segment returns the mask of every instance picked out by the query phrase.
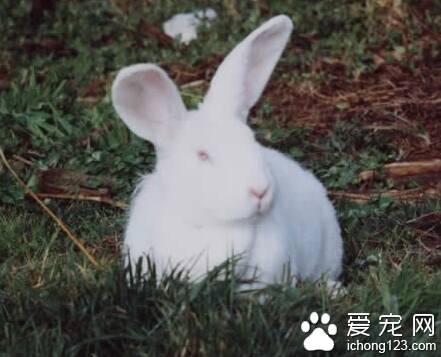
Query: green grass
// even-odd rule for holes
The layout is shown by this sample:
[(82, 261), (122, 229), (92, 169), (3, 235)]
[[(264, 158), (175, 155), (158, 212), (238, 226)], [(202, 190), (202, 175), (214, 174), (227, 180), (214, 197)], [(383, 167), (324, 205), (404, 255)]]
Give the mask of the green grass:
[[(329, 312), (339, 329), (333, 355), (361, 355), (346, 349), (348, 312), (371, 312), (371, 335), (365, 342), (386, 342), (389, 336), (378, 336), (381, 328), (377, 321), (381, 314), (396, 313), (403, 317), (403, 338), (410, 342), (437, 342), (440, 350), (441, 310), (441, 280), (439, 242), (440, 222), (418, 230), (408, 222), (424, 214), (441, 210), (441, 201), (423, 199), (411, 205), (380, 198), (363, 205), (342, 201), (336, 203), (345, 243), (345, 269), (342, 278), (347, 293), (334, 298), (320, 285), (304, 282), (297, 286), (279, 285), (249, 294), (238, 293), (228, 264), (214, 271), (197, 284), (189, 284), (178, 272), (158, 283), (154, 270), (143, 280), (128, 280), (118, 255), (126, 212), (97, 203), (45, 200), (46, 204), (76, 233), (99, 260), (102, 268), (97, 271), (31, 199), (26, 197), (4, 166), (0, 164), (0, 356), (119, 355), (257, 355), (272, 356), (305, 355), (300, 324), (312, 311)], [(167, 47), (142, 30), (141, 19), (157, 26), (176, 13), (206, 6), (204, 1), (158, 1), (153, 3), (130, 1), (61, 1), (51, 19), (47, 15), (37, 30), (31, 30), (28, 19), (29, 2), (6, 0), (0, 6), (0, 13), (7, 14), (0, 23), (0, 73), (8, 73), (7, 87), (0, 94), (0, 144), (16, 171), (33, 189), (37, 189), (37, 169), (60, 168), (112, 178), (114, 199), (128, 201), (138, 176), (152, 168), (154, 157), (152, 146), (132, 136), (112, 110), (109, 97), (109, 85), (118, 68), (136, 62), (158, 62), (173, 73), (177, 68), (189, 70), (225, 53), (247, 33), (272, 14), (287, 13), (294, 19), (297, 28), (292, 41), (298, 52), (287, 51), (272, 80), (317, 86), (333, 78), (335, 74), (315, 65), (323, 59), (336, 60), (345, 65), (341, 75), (349, 80), (378, 70), (373, 56), (380, 51), (407, 51), (399, 65), (414, 71), (426, 53), (418, 40), (426, 29), (441, 30), (441, 4), (435, 0), (423, 15), (417, 8), (418, 2), (404, 2), (421, 15), (425, 28), (413, 18), (406, 19), (406, 32), (385, 26), (384, 10), (374, 2), (344, 1), (228, 1), (210, 2), (220, 16), (211, 29), (203, 29), (199, 40), (186, 47), (175, 43)], [(294, 120), (282, 126), (274, 115), (274, 104), (267, 98), (255, 111), (253, 124), (260, 140), (290, 154), (316, 173), (330, 190), (359, 190), (357, 175), (361, 170), (376, 168), (401, 158), (389, 131), (375, 132), (362, 126), (363, 118), (356, 115), (350, 120), (336, 120), (325, 133), (317, 136), (309, 126), (298, 125)], [(434, 313), (438, 329), (434, 337), (412, 336), (412, 317), (413, 313)], [(183, 90), (184, 100), (192, 107), (203, 92), (197, 88)], [(375, 187), (381, 189), (391, 188), (391, 182), (380, 180)], [(414, 356), (435, 355), (428, 352), (405, 352)], [(441, 48), (434, 43), (431, 48), (435, 57)], [(30, 165), (18, 161), (17, 156), (30, 161)], [(56, 39), (58, 45), (48, 44), (48, 39)], [(402, 355), (396, 351), (384, 355)], [(233, 12), (228, 3), (236, 4)]]

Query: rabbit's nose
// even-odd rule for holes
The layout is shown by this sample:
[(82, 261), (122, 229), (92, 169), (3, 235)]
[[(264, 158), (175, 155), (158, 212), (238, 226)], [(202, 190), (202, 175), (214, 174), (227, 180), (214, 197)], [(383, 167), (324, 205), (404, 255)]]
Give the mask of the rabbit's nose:
[(249, 191), (251, 195), (259, 199), (260, 200), (265, 196), (268, 191), (269, 187), (268, 185), (263, 189), (257, 189), (252, 187)]

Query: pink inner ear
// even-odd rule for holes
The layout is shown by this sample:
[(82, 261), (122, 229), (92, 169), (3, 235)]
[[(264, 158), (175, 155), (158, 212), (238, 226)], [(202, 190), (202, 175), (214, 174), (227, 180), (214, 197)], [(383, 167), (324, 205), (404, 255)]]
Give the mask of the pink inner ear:
[(250, 48), (248, 56), (248, 64), (247, 73), (244, 80), (245, 97), (249, 100), (247, 104), (249, 107), (253, 106), (260, 96), (285, 46), (285, 40), (280, 37), (281, 28), (271, 28), (256, 37), (250, 45)]
[(140, 74), (141, 78), (140, 79), (143, 84), (140, 90), (141, 95), (139, 96), (137, 105), (141, 112), (144, 120), (150, 120), (154, 126), (160, 122), (168, 119), (166, 118), (171, 116), (173, 111), (169, 102), (173, 95), (165, 84), (164, 80), (158, 72), (154, 71), (151, 71)]

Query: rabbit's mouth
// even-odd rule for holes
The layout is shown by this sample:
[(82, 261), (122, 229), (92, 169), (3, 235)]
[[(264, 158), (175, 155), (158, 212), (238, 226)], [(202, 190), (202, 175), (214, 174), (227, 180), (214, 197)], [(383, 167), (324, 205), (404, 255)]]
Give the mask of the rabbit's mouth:
[(256, 217), (259, 218), (263, 216), (271, 209), (273, 202), (273, 200), (271, 199), (262, 199), (264, 200), (259, 200), (256, 204), (255, 210), (254, 211), (252, 215), (252, 217)]
[(256, 224), (258, 221), (267, 216), (273, 205), (272, 199), (267, 201), (261, 201), (256, 203), (254, 207), (249, 207), (249, 210), (241, 216), (237, 216), (233, 217), (228, 221), (235, 224), (239, 222), (246, 223)]

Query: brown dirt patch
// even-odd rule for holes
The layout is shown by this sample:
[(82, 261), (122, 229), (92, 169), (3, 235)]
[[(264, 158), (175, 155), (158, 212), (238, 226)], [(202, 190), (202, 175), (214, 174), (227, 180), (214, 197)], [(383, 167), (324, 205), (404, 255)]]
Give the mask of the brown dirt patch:
[(271, 82), (265, 94), (275, 108), (275, 117), (279, 120), (281, 125), (299, 124), (311, 127), (316, 135), (324, 135), (336, 121), (352, 121), (356, 119), (364, 126), (375, 131), (388, 130), (393, 142), (402, 153), (404, 160), (441, 157), (441, 57), (419, 63), (416, 69), (412, 70), (398, 63), (380, 65), (376, 71), (362, 75), (357, 79), (349, 79), (344, 74), (345, 68), (340, 64), (326, 64), (324, 70), (330, 79), (319, 85), (300, 85), (279, 81)]

